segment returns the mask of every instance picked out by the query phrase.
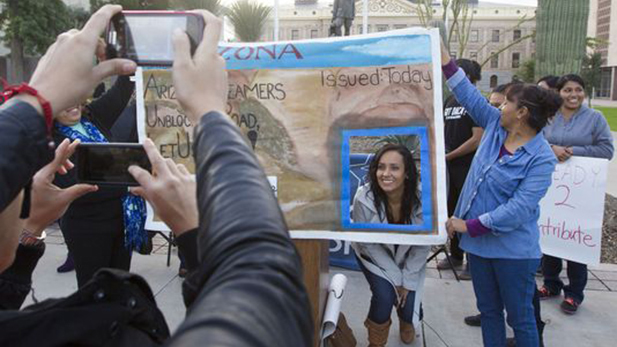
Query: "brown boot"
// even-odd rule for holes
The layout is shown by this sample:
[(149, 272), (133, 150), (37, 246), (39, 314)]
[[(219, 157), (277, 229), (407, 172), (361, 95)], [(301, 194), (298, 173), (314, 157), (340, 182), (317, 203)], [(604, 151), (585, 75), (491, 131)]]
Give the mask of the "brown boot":
[(415, 338), (415, 329), (413, 325), (414, 324), (407, 323), (402, 320), (399, 319), (400, 323), (400, 336), (402, 341), (406, 344), (412, 344)]
[(385, 347), (388, 339), (389, 331), (391, 324), (391, 319), (382, 324), (375, 323), (367, 318), (364, 323), (365, 327), (368, 329), (368, 333), (369, 347)]

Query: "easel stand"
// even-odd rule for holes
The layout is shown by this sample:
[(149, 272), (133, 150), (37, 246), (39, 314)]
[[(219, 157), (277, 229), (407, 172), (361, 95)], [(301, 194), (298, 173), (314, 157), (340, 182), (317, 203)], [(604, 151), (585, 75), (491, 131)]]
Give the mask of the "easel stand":
[(457, 282), (460, 282), (460, 280), (456, 270), (452, 263), (451, 258), (445, 246), (446, 245), (441, 245), (427, 260), (427, 264), (435, 258), (438, 254), (442, 252), (445, 254), (447, 262), (448, 262)]

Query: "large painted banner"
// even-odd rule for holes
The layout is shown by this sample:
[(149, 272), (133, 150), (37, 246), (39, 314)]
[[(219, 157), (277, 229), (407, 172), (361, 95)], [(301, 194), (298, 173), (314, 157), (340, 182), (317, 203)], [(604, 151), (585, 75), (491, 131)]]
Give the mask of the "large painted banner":
[[(435, 29), (412, 28), (382, 34), (304, 41), (244, 44), (222, 44), (218, 51), (226, 59), (229, 72), (229, 88), (227, 112), (245, 135), (247, 143), (253, 148), (273, 187), (294, 238), (312, 238), (406, 244), (439, 244), (445, 242), (446, 202), (439, 32)], [(354, 199), (357, 188), (369, 185), (368, 169), (375, 152), (387, 143), (400, 143), (412, 153), (409, 165), (415, 165), (417, 190), (418, 218), (411, 224), (392, 224), (354, 219)], [(194, 170), (191, 150), (193, 126), (176, 102), (170, 70), (147, 69), (138, 75), (137, 89), (140, 138), (151, 137), (163, 155)], [(167, 229), (150, 214), (147, 229)]]
[(600, 260), (603, 216), (604, 212), (605, 192), (608, 164), (607, 159), (573, 157), (564, 163), (558, 164), (553, 175), (553, 182), (547, 194), (540, 204), (541, 208), (541, 214), (539, 224), (542, 251), (546, 254), (586, 264), (599, 264)]

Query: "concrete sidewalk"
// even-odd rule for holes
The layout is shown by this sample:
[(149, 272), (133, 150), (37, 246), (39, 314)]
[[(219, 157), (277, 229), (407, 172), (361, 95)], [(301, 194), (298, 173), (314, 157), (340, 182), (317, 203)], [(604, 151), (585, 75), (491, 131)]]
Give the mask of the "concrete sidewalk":
[[(617, 338), (617, 265), (603, 264), (598, 267), (590, 267), (589, 280), (585, 301), (575, 316), (567, 316), (559, 310), (560, 300), (554, 299), (542, 302), (542, 315), (547, 324), (545, 332), (545, 346), (577, 347), (582, 346), (614, 346)], [(444, 347), (482, 346), (481, 329), (466, 326), (463, 322), (463, 317), (476, 313), (475, 299), (470, 281), (456, 282), (451, 271), (437, 271), (435, 260), (428, 265), (423, 302), (424, 320), (417, 330), (419, 336), (412, 346)], [(153, 254), (148, 256), (134, 254), (131, 271), (145, 277), (151, 287), (172, 331), (182, 322), (185, 312), (181, 294), (182, 279), (177, 276), (179, 262), (174, 248), (170, 267), (166, 266), (167, 245), (159, 236), (154, 239), (155, 247)], [(74, 272), (63, 274), (56, 273), (56, 267), (62, 263), (66, 255), (66, 246), (58, 229), (51, 227), (48, 231), (47, 249), (34, 274), (34, 294), (38, 300), (69, 295), (77, 289)], [(349, 277), (342, 308), (358, 341), (358, 347), (367, 346), (366, 333), (363, 323), (367, 313), (370, 299), (370, 290), (361, 272), (331, 268), (330, 275), (342, 273)], [(390, 332), (389, 346), (404, 347), (398, 337), (398, 320), (393, 314), (393, 327)], [(33, 303), (29, 297), (26, 304)]]

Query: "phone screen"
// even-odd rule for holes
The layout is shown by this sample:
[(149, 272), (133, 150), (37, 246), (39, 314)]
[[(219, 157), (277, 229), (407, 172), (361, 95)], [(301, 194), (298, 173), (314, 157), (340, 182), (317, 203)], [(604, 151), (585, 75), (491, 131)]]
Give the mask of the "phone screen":
[(86, 183), (132, 186), (139, 185), (128, 171), (128, 167), (132, 165), (137, 165), (151, 172), (151, 165), (142, 145), (138, 144), (80, 144), (77, 149), (77, 165), (78, 181)]
[(107, 52), (108, 58), (120, 57), (130, 59), (141, 65), (172, 66), (174, 56), (172, 38), (175, 29), (180, 29), (187, 32), (191, 46), (191, 53), (193, 54), (203, 35), (204, 22), (202, 17), (191, 13), (175, 12), (171, 13), (154, 11), (136, 12), (126, 11), (114, 16), (106, 34)]
[(156, 16), (140, 15), (138, 16), (125, 16), (132, 40), (129, 39), (127, 52), (129, 59), (159, 61), (173, 61), (172, 35), (176, 27), (186, 31), (187, 25), (187, 17), (183, 16)]

